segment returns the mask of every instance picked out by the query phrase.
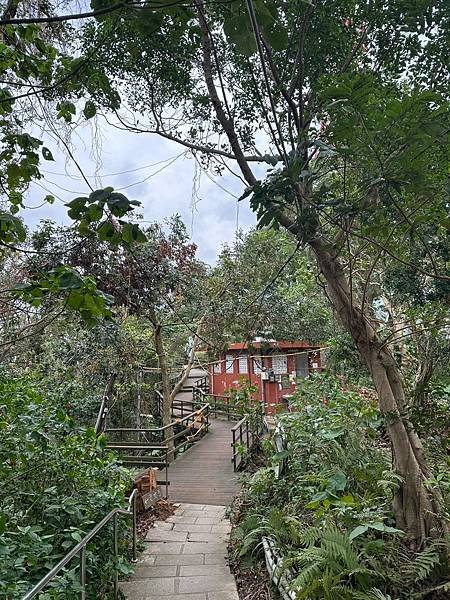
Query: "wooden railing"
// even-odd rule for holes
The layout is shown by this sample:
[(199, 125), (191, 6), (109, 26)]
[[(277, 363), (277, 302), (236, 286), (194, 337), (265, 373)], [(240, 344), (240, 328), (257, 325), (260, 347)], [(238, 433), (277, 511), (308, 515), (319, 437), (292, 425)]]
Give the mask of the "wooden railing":
[(156, 467), (165, 472), (166, 481), (158, 481), (158, 483), (166, 486), (166, 498), (167, 494), (167, 487), (170, 483), (168, 479), (168, 467), (172, 456), (194, 442), (209, 431), (210, 404), (206, 403), (199, 407), (182, 416), (175, 415), (171, 423), (157, 428), (108, 428), (104, 430), (108, 438), (107, 447), (119, 452), (127, 451), (128, 455), (121, 455), (121, 462), (127, 466)]
[(193, 391), (193, 406), (196, 407), (196, 406), (206, 402), (210, 405), (210, 415), (215, 417), (220, 416), (226, 416), (228, 420), (237, 420), (242, 417), (237, 412), (231, 401), (229, 396), (212, 394), (204, 391), (201, 388), (197, 387)]
[(195, 383), (193, 387), (194, 387), (201, 390), (206, 393), (209, 392), (209, 378), (207, 374), (203, 377), (198, 379)]

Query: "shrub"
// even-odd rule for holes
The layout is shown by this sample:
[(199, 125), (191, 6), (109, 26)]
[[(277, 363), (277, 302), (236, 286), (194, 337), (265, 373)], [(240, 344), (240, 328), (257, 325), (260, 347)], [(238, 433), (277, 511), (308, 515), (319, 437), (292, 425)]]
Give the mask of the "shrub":
[[(0, 596), (9, 599), (20, 598), (40, 579), (99, 521), (112, 509), (124, 504), (125, 491), (130, 485), (130, 476), (106, 449), (104, 439), (96, 437), (94, 429), (79, 429), (63, 408), (65, 404), (64, 398), (52, 396), (51, 401), (38, 393), (39, 381), (32, 377), (12, 378), (3, 372), (0, 376), (0, 476), (2, 483), (0, 503)], [(87, 555), (88, 577), (97, 581), (92, 597), (99, 598), (107, 597), (109, 584), (114, 568), (128, 573), (126, 562), (122, 557), (115, 565), (111, 556), (111, 532), (106, 530), (89, 545)], [(47, 592), (46, 597), (72, 598), (69, 588), (77, 577), (77, 560), (74, 559), (65, 575)], [(76, 598), (76, 585), (73, 593)]]
[[(235, 533), (243, 555), (254, 552), (262, 535), (270, 536), (277, 544), (287, 566), (296, 574), (292, 585), (299, 598), (337, 600), (408, 599), (426, 596), (426, 591), (444, 586), (442, 578), (449, 574), (445, 540), (432, 540), (424, 551), (415, 553), (407, 547), (403, 532), (396, 528), (391, 508), (393, 494), (400, 480), (391, 469), (390, 449), (385, 441), (382, 421), (373, 393), (365, 389), (356, 391), (330, 375), (310, 377), (298, 386), (292, 405), (295, 412), (279, 416), (278, 427), (285, 441), (285, 450), (268, 452), (269, 465), (257, 472), (250, 480), (244, 501), (245, 516)], [(282, 463), (287, 465), (279, 478), (275, 467)]]

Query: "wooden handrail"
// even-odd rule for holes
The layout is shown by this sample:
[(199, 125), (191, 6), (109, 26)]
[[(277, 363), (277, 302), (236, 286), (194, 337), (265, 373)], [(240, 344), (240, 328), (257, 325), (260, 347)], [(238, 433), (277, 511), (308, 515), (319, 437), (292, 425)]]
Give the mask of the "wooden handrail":
[(155, 428), (111, 428), (105, 429), (105, 432), (135, 432), (150, 433), (163, 432), (177, 424), (181, 424), (190, 419), (205, 411), (210, 407), (209, 403), (205, 403), (202, 407), (194, 411), (183, 417), (178, 418), (174, 419), (171, 423), (164, 426), (159, 427)]

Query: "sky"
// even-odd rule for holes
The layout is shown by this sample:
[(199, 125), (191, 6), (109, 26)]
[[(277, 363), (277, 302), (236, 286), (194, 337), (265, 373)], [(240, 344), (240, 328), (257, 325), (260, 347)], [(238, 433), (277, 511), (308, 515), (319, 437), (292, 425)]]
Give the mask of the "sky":
[[(231, 175), (209, 177), (196, 166), (196, 161), (182, 146), (154, 135), (121, 131), (108, 124), (100, 116), (77, 127), (71, 138), (71, 152), (94, 189), (110, 186), (125, 194), (128, 198), (143, 203), (135, 212), (142, 214), (144, 221), (162, 221), (176, 213), (182, 217), (193, 240), (198, 245), (198, 258), (213, 265), (223, 243), (234, 241), (237, 229), (247, 230), (256, 224), (256, 220), (248, 205), (248, 200), (237, 202), (244, 189), (243, 183)], [(41, 219), (50, 219), (59, 224), (68, 224), (67, 209), (63, 204), (80, 195), (87, 195), (90, 191), (75, 164), (57, 138), (49, 134), (36, 131), (37, 135), (51, 152), (55, 161), (42, 161), (43, 179), (32, 185), (26, 200), (27, 210), (22, 214), (26, 223), (33, 230)], [(49, 193), (57, 199), (52, 205), (42, 204), (44, 198)]]

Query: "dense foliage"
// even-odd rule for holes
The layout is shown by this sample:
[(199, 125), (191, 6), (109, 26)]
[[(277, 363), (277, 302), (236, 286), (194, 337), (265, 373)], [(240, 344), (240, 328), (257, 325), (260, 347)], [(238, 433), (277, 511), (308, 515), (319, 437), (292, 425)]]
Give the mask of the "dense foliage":
[(327, 305), (325, 296), (317, 287), (311, 258), (286, 234), (265, 228), (245, 233), (241, 232), (233, 244), (225, 244), (208, 279), (209, 306), (204, 331), (216, 355), (229, 341), (250, 341), (259, 336), (267, 339), (286, 340), (306, 340), (313, 344), (319, 344), (331, 336), (333, 328), (333, 316)]
[[(284, 440), (284, 449), (276, 451), (267, 448), (269, 465), (259, 470), (251, 477), (243, 504), (244, 517), (236, 530), (241, 556), (251, 554), (264, 535), (274, 539), (284, 559), (284, 565), (293, 572), (292, 585), (298, 598), (338, 600), (384, 598), (393, 600), (432, 597), (430, 590), (448, 591), (450, 571), (445, 541), (430, 540), (426, 551), (415, 553), (405, 541), (404, 533), (396, 527), (392, 509), (393, 494), (401, 481), (390, 465), (390, 452), (373, 392), (367, 389), (355, 389), (332, 376), (322, 376), (306, 380), (294, 396), (292, 407), (295, 412), (281, 416), (278, 422), (278, 433)], [(430, 459), (445, 495), (445, 506), (450, 510), (449, 460), (446, 451), (450, 434), (433, 421), (427, 425), (433, 438), (427, 446), (431, 455)]]
[[(0, 498), (0, 596), (7, 598), (20, 598), (99, 521), (113, 508), (125, 505), (125, 494), (131, 483), (129, 475), (106, 449), (102, 438), (97, 438), (93, 428), (83, 429), (75, 425), (74, 420), (66, 412), (66, 400), (62, 394), (46, 397), (41, 394), (39, 377), (30, 376), (15, 377), (3, 371), (0, 375), (0, 476), (2, 483)], [(89, 576), (96, 580), (96, 591), (88, 597), (97, 598), (106, 597), (113, 571), (117, 569), (123, 574), (130, 571), (123, 557), (115, 564), (111, 552), (111, 532), (108, 528), (88, 546), (87, 562)], [(78, 565), (75, 559), (65, 575), (54, 581), (45, 598), (77, 598)], [(121, 541), (121, 553), (126, 550), (127, 536)]]
[[(300, 413), (281, 419), (288, 442), (288, 453), (273, 460), (289, 460), (286, 475), (278, 481), (271, 466), (254, 477), (250, 493), (265, 520), (263, 530), (273, 532), (296, 573), (299, 598), (406, 598), (412, 591), (420, 599), (432, 585), (447, 593), (441, 556), (449, 528), (446, 464), (448, 439), (448, 265), (448, 111), (447, 68), (448, 6), (443, 0), (430, 3), (401, 0), (288, 2), (277, 0), (123, 2), (92, 0), (93, 18), (59, 17), (60, 10), (79, 10), (78, 2), (4, 0), (1, 4), (0, 61), (0, 357), (10, 369), (2, 374), (2, 428), (5, 478), (0, 525), (7, 586), (22, 575), (32, 581), (60, 556), (83, 519), (89, 524), (122, 497), (125, 476), (85, 425), (92, 424), (105, 380), (116, 369), (121, 372), (114, 400), (120, 422), (139, 421), (143, 406), (136, 403), (136, 373), (142, 364), (161, 373), (165, 419), (170, 418), (170, 370), (192, 360), (200, 341), (217, 352), (231, 336), (245, 341), (257, 335), (326, 341), (332, 348), (330, 366), (375, 390), (377, 400), (329, 380), (307, 382), (296, 400)], [(263, 230), (225, 247), (212, 273), (198, 262), (184, 225), (175, 217), (166, 231), (160, 223), (144, 228), (130, 220), (138, 204), (110, 186), (94, 190), (73, 153), (78, 126), (94, 119), (100, 131), (104, 115), (112, 125), (179, 143), (194, 154), (200, 167), (215, 177), (230, 170), (243, 183), (241, 201), (248, 200)], [(82, 173), (84, 192), (66, 205), (73, 227), (60, 229), (47, 224), (31, 239), (21, 217), (30, 185), (43, 179), (43, 167), (61, 150)], [(274, 497), (288, 504), (285, 513), (270, 512)], [(45, 477), (39, 479), (33, 463), (46, 459)], [(42, 197), (44, 205), (56, 202), (56, 191)], [(36, 545), (45, 547), (48, 556), (37, 557)]]

